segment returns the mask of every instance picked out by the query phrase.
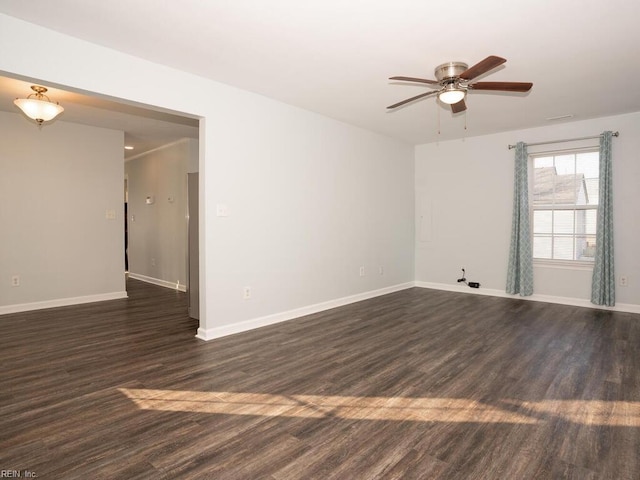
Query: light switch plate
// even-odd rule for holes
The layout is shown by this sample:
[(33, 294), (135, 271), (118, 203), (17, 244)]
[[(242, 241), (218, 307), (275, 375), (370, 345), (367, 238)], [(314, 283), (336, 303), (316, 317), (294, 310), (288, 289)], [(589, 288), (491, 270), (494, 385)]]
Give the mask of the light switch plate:
[(216, 207), (216, 216), (221, 217), (227, 217), (229, 214), (228, 208), (226, 204), (217, 204)]

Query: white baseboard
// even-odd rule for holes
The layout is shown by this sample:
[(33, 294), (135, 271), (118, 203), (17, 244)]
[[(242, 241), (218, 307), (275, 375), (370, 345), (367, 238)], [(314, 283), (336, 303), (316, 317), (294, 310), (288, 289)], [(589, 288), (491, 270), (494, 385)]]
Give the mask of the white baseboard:
[(129, 272), (128, 274), (129, 278), (131, 278), (159, 286), (176, 290), (183, 292), (186, 292), (186, 285), (178, 283), (175, 283), (151, 277), (140, 274)]
[(0, 315), (43, 309), (97, 302), (108, 300), (127, 298), (128, 296), (126, 291), (114, 292), (102, 294), (66, 298), (43, 301), (21, 304), (17, 304), (5, 306), (0, 306)]
[(345, 297), (287, 311), (261, 317), (219, 327), (209, 329), (199, 328), (196, 335), (197, 338), (207, 341), (226, 336), (286, 321), (353, 303), (410, 288), (414, 287), (414, 282), (409, 282)]
[(589, 300), (569, 297), (565, 297), (535, 294), (525, 297), (518, 295), (512, 295), (500, 290), (483, 288), (474, 289), (465, 285), (455, 284), (447, 284), (416, 281), (414, 286), (418, 287), (480, 295), (485, 295), (506, 298), (518, 299), (582, 307), (632, 313), (640, 313), (640, 305), (618, 303), (613, 307), (603, 306), (592, 304)]

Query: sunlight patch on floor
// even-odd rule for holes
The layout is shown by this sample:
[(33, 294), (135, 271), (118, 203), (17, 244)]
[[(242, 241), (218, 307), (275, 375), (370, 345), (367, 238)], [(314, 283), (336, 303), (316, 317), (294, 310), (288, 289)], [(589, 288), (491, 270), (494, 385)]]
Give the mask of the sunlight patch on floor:
[(120, 388), (121, 392), (134, 402), (138, 408), (146, 410), (176, 411), (215, 414), (313, 418), (333, 417), (347, 419), (437, 422), (453, 422), (531, 424), (540, 423), (553, 418), (561, 418), (576, 423), (592, 425), (603, 425), (640, 427), (640, 402), (614, 402), (594, 400), (546, 400), (535, 402), (507, 399), (488, 404), (473, 400), (454, 398), (368, 397), (309, 395), (281, 395), (234, 392), (210, 392)]
[(541, 419), (552, 417), (560, 417), (570, 422), (588, 425), (598, 425), (640, 427), (640, 402), (590, 400), (547, 400), (536, 402), (504, 400), (503, 403), (511, 405), (519, 411)]

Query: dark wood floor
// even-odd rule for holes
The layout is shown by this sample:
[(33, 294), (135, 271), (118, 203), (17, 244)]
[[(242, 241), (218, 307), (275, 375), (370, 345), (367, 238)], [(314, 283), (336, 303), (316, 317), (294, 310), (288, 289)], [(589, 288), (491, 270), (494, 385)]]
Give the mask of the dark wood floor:
[(130, 280), (130, 299), (0, 316), (0, 469), (35, 472), (40, 479), (383, 479), (640, 479), (640, 316), (531, 302), (417, 289), (411, 289), (269, 327), (205, 343), (193, 338), (198, 324), (186, 316), (186, 295)]

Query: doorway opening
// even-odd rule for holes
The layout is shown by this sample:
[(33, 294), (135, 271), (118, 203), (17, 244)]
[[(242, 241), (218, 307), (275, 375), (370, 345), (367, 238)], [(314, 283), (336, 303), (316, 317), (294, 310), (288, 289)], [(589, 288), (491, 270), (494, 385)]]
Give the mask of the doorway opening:
[[(7, 98), (0, 105), (9, 105), (4, 110), (13, 114), (13, 99), (19, 97), (33, 85), (45, 85), (51, 94), (66, 110), (50, 125), (55, 128), (55, 122), (69, 122), (80, 125), (123, 132), (123, 143), (120, 149), (131, 146), (134, 150), (124, 150), (121, 159), (128, 160), (134, 156), (143, 154), (186, 139), (195, 145), (195, 171), (200, 163), (198, 143), (200, 136), (200, 118), (180, 112), (171, 111), (160, 107), (137, 103), (80, 90), (38, 79), (2, 72), (0, 76), (0, 98)], [(124, 202), (121, 193), (117, 193), (117, 201), (114, 196), (100, 205), (101, 188), (89, 200), (101, 206), (96, 209), (103, 220), (109, 220), (116, 220), (119, 228), (117, 232), (111, 229), (107, 235), (117, 234), (122, 250), (116, 256), (110, 252), (109, 256), (113, 256), (112, 265), (122, 265), (118, 271), (131, 274), (135, 265), (131, 241), (133, 224), (132, 219), (131, 178), (124, 176), (115, 184), (103, 185), (111, 193), (121, 192), (124, 185)], [(186, 219), (187, 215), (186, 208), (182, 212), (185, 254), (181, 260), (186, 265), (192, 259), (199, 259), (199, 251), (188, 253)], [(181, 277), (168, 279), (185, 290), (189, 289), (189, 280), (186, 273)], [(109, 295), (114, 289), (112, 281), (106, 293), (93, 296), (115, 298)], [(187, 178), (185, 174), (179, 178), (186, 193)], [(73, 204), (66, 209), (59, 210), (73, 212)], [(118, 288), (118, 294), (125, 295), (124, 288)], [(190, 287), (198, 291), (198, 282)], [(105, 272), (104, 275), (114, 275), (116, 267), (113, 272)], [(113, 154), (119, 154), (117, 145)], [(104, 255), (104, 252), (95, 252), (95, 255)], [(170, 202), (169, 198), (164, 198), (163, 202)], [(159, 265), (159, 259), (155, 258), (154, 262)], [(73, 299), (77, 295), (68, 295)], [(197, 215), (194, 220), (197, 226)]]
[(126, 195), (126, 265), (129, 278), (188, 293), (190, 300), (190, 316), (198, 318), (198, 279), (199, 246), (197, 241), (198, 213), (198, 142), (193, 139), (183, 139), (131, 157), (125, 161)]

